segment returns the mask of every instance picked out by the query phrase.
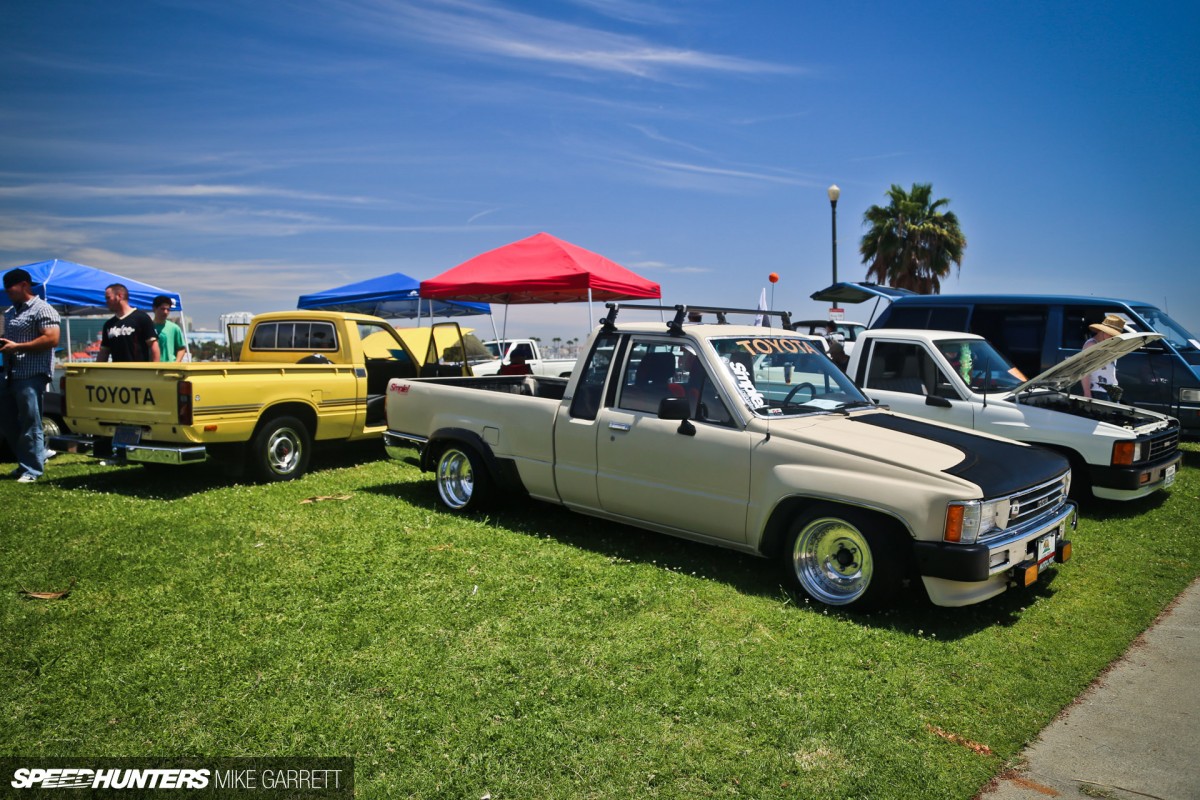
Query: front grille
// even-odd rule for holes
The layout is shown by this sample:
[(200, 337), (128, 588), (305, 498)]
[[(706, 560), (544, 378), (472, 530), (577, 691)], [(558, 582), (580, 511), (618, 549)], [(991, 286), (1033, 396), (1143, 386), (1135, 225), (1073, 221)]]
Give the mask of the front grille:
[(1008, 513), (1007, 522), (1002, 523), (1003, 527), (991, 530), (979, 539), (981, 543), (1004, 536), (1017, 527), (1058, 510), (1066, 500), (1068, 487), (1066, 474), (1055, 480), (1029, 488), (1003, 498), (989, 498), (988, 502), (999, 500), (1008, 502)]
[(1147, 454), (1144, 460), (1150, 462), (1173, 455), (1178, 450), (1179, 435), (1178, 428), (1155, 437), (1148, 442)]
[(1007, 527), (1011, 528), (1020, 525), (1024, 522), (1057, 508), (1064, 500), (1066, 496), (1066, 488), (1065, 479), (1060, 479), (1009, 497), (1009, 519)]

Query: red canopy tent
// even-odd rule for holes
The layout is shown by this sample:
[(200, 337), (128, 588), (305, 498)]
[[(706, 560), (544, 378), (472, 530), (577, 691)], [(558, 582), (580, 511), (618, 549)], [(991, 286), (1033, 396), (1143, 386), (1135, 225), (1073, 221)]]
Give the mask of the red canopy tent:
[(465, 300), (509, 304), (576, 302), (580, 301), (661, 298), (660, 286), (597, 254), (545, 233), (540, 234), (488, 251), (420, 284), (421, 298)]

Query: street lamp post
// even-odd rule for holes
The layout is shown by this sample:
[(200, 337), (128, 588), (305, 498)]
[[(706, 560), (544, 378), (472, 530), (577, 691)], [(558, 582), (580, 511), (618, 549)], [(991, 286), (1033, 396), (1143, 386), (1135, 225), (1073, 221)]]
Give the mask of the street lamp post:
[(838, 199), (840, 195), (840, 188), (835, 184), (829, 187), (827, 191), (831, 206), (832, 226), (832, 276), (834, 285), (838, 282), (837, 273), (837, 240), (836, 211)]

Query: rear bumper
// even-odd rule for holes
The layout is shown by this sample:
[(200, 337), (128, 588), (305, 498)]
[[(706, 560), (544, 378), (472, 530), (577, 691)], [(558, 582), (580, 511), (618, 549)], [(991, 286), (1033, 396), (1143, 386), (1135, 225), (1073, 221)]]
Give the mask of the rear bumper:
[(1077, 524), (1077, 510), (1074, 502), (1067, 502), (1060, 510), (1036, 524), (1011, 535), (972, 545), (958, 545), (941, 542), (914, 542), (914, 554), (920, 574), (932, 601), (941, 606), (961, 606), (981, 601), (1001, 593), (1013, 584), (1028, 585), (1027, 572), (1032, 562), (1034, 578), (1046, 566), (1037, 564), (1037, 542), (1047, 536), (1053, 534), (1053, 562), (1067, 561), (1071, 554), (1071, 544), (1067, 537), (1068, 527), (1073, 530)]
[(408, 458), (414, 450), (421, 451), (427, 442), (427, 438), (399, 432), (392, 430), (386, 430), (383, 435), (385, 451), (390, 459), (401, 460)]
[(1115, 500), (1132, 500), (1148, 495), (1163, 487), (1168, 471), (1176, 471), (1182, 459), (1182, 454), (1178, 451), (1166, 458), (1152, 463), (1125, 467), (1098, 466), (1089, 465), (1089, 473), (1093, 494), (1101, 498)]
[(111, 439), (77, 435), (63, 435), (50, 438), (48, 446), (61, 452), (80, 453), (89, 453), (97, 458), (111, 459), (123, 463), (153, 463), (179, 465), (203, 462), (207, 457), (207, 449), (201, 445), (182, 445), (143, 443), (121, 447), (113, 447)]

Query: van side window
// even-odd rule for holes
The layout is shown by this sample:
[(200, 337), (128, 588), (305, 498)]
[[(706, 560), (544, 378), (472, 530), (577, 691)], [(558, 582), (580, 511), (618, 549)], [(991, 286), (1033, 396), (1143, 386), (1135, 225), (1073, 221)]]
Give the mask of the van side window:
[(959, 331), (966, 331), (968, 312), (967, 307), (943, 307), (939, 306), (930, 308), (930, 316), (928, 328), (934, 330)]
[(1064, 308), (1062, 337), (1061, 348), (1081, 351), (1085, 342), (1093, 335), (1089, 328), (1090, 324), (1101, 323), (1108, 314), (1117, 314), (1128, 322), (1129, 314), (1122, 309), (1096, 305), (1098, 306), (1068, 306)]
[(970, 331), (987, 339), (996, 349), (1005, 354), (1024, 375), (1036, 375), (1042, 371), (1042, 353), (1049, 307), (1042, 305), (980, 305), (975, 308)]
[(886, 323), (887, 328), (901, 328), (928, 329), (929, 311), (928, 307), (909, 307), (899, 304), (892, 306), (891, 311)]

